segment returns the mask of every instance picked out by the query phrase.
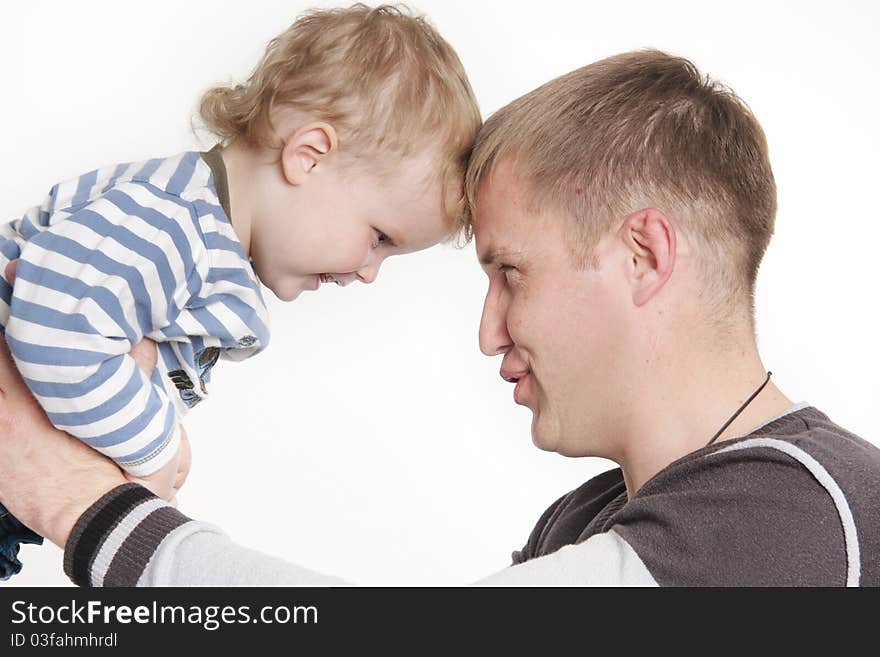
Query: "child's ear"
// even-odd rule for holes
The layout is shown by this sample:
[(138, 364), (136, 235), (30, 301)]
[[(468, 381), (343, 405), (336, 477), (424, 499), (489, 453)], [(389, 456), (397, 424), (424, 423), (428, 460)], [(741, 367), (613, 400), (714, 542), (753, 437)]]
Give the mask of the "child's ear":
[(284, 177), (291, 185), (302, 185), (306, 180), (308, 175), (318, 166), (327, 162), (327, 158), (334, 154), (338, 147), (338, 141), (335, 129), (327, 123), (317, 122), (305, 125), (288, 138), (282, 149), (281, 156), (281, 164)]

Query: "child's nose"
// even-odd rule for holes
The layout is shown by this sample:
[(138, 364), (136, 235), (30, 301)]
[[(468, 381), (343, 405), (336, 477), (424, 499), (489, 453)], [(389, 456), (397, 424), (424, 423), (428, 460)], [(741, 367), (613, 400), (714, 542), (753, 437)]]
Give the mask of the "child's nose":
[(379, 258), (377, 261), (363, 267), (357, 271), (357, 275), (360, 281), (367, 284), (373, 283), (376, 279), (382, 262)]

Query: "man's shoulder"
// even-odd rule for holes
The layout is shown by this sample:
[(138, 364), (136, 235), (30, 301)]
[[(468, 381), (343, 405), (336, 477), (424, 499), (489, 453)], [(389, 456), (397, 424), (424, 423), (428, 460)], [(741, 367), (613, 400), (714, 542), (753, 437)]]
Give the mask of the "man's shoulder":
[(513, 554), (515, 564), (551, 553), (566, 545), (581, 543), (598, 534), (613, 532), (633, 549), (660, 585), (838, 585), (857, 582), (870, 585), (880, 584), (880, 573), (872, 556), (880, 552), (880, 512), (872, 502), (880, 497), (880, 449), (836, 424), (815, 408), (806, 407), (777, 418), (746, 436), (698, 450), (670, 464), (651, 479), (629, 500), (620, 469), (605, 472), (560, 498), (544, 512), (523, 550)]
[(815, 408), (807, 407), (783, 416), (742, 437), (699, 450), (675, 462), (650, 479), (615, 517), (612, 528), (638, 553), (659, 583), (682, 585), (834, 585), (859, 583), (880, 584), (880, 573), (870, 557), (880, 550), (880, 513), (871, 502), (880, 494), (880, 449), (838, 425)]
[[(838, 425), (814, 407), (807, 406), (775, 419), (744, 436), (712, 445), (695, 451), (675, 461), (651, 478), (639, 491), (637, 495), (649, 495), (656, 491), (692, 487), (696, 480), (724, 476), (726, 468), (741, 469), (751, 465), (763, 470), (765, 465), (781, 469), (780, 473), (792, 467), (805, 470), (816, 480), (830, 485), (832, 481), (845, 488), (876, 484), (880, 478), (880, 448)], [(766, 479), (749, 482), (756, 474), (746, 474), (744, 478), (737, 478), (734, 483), (740, 487), (754, 490), (754, 485), (769, 485)], [(785, 494), (785, 488), (776, 491)]]
[(558, 499), (545, 510), (533, 529), (525, 546), (512, 554), (512, 562), (516, 564), (554, 552), (565, 545), (581, 542), (584, 538), (585, 530), (596, 522), (597, 517), (615, 501), (626, 497), (626, 490), (621, 468), (616, 468), (601, 473)]

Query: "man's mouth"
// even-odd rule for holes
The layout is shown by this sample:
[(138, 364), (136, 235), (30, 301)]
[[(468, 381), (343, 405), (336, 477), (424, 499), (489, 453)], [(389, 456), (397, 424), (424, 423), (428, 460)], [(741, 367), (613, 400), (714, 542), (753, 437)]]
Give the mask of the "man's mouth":
[(527, 373), (517, 381), (513, 394), (515, 403), (528, 406), (528, 385), (531, 381), (531, 374)]
[(527, 405), (528, 394), (528, 390), (531, 379), (531, 373), (530, 369), (525, 369), (513, 371), (502, 369), (500, 373), (501, 377), (507, 382), (516, 384), (513, 394), (515, 403), (522, 405)]

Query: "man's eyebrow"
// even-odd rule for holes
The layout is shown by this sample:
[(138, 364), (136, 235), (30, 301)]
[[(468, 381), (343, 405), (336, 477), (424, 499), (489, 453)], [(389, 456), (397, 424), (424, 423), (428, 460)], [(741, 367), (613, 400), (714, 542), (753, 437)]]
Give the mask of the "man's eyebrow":
[(486, 267), (492, 265), (498, 256), (498, 251), (490, 248), (481, 255), (479, 257), (479, 262), (482, 266)]
[(504, 248), (497, 248), (491, 247), (479, 257), (479, 261), (482, 266), (486, 267), (491, 265), (500, 259), (501, 259), (510, 257), (516, 253)]

